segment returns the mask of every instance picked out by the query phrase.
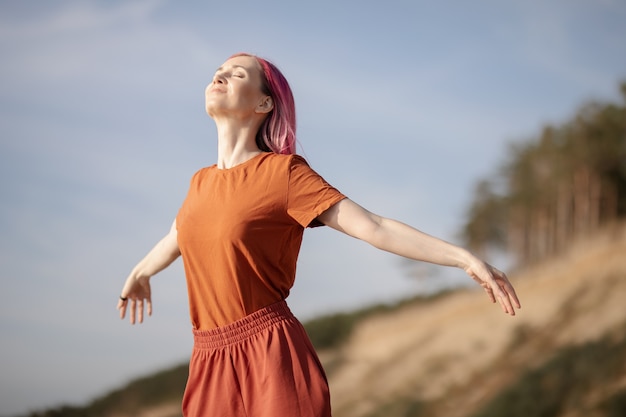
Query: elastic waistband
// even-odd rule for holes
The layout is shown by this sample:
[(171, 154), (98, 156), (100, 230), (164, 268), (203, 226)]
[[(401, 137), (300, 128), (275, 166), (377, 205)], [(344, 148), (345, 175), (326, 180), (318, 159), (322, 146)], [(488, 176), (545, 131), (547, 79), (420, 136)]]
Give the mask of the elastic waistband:
[(294, 318), (292, 313), (284, 300), (282, 300), (259, 310), (234, 322), (224, 326), (209, 330), (193, 330), (194, 342), (194, 348), (203, 349), (214, 349), (224, 347), (232, 344), (241, 342), (271, 326), (284, 320)]

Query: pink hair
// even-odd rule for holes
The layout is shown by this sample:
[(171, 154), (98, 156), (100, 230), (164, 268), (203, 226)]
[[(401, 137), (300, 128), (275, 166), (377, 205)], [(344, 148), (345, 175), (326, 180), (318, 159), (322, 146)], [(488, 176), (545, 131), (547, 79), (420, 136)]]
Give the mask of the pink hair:
[(230, 57), (246, 56), (255, 57), (262, 70), (262, 78), (263, 80), (262, 91), (266, 94), (272, 97), (274, 106), (272, 110), (264, 121), (257, 133), (256, 142), (260, 149), (280, 154), (296, 154), (296, 120), (295, 103), (291, 89), (285, 77), (275, 65), (264, 59), (248, 53), (239, 53)]

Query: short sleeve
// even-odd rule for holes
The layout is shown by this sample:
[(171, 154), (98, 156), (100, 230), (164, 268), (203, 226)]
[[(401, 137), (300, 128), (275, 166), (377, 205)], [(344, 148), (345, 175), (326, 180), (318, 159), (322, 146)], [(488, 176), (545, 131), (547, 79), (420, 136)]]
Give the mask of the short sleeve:
[(315, 172), (301, 156), (293, 155), (290, 165), (288, 192), (287, 211), (291, 217), (304, 227), (312, 227), (323, 226), (322, 223), (316, 220), (318, 216), (338, 202), (346, 197), (322, 178), (319, 174)]
[(180, 208), (176, 216), (176, 224), (177, 230), (181, 224), (186, 220), (188, 209), (188, 201), (192, 196), (192, 190), (197, 187), (197, 184), (200, 180), (202, 174), (205, 169), (203, 168), (194, 173), (190, 181), (189, 189), (188, 190), (187, 195)]

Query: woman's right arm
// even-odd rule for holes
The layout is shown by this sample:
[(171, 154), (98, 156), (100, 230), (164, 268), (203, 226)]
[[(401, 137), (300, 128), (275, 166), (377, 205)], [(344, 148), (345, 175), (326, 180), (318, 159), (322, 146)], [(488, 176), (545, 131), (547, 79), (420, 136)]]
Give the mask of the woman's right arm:
[(133, 269), (129, 275), (123, 287), (117, 307), (120, 312), (120, 318), (123, 319), (126, 313), (127, 307), (129, 308), (130, 323), (134, 324), (136, 320), (140, 323), (143, 321), (144, 309), (144, 299), (147, 309), (148, 316), (152, 314), (151, 291), (149, 281), (151, 277), (164, 269), (180, 256), (180, 251), (178, 246), (176, 220), (175, 219), (169, 231)]

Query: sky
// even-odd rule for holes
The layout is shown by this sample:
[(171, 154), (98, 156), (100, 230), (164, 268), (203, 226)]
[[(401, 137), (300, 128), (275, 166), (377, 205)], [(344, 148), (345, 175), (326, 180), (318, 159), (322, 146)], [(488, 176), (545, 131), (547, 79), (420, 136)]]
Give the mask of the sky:
[[(192, 342), (182, 261), (152, 278), (154, 313), (142, 326), (120, 321), (115, 305), (122, 285), (129, 271), (169, 229), (195, 170), (216, 162), (216, 134), (213, 122), (204, 112), (204, 90), (215, 70), (233, 53), (247, 51), (274, 61), (291, 83), (297, 105), (299, 150), (319, 174), (355, 201), (373, 212), (405, 222), (431, 234), (462, 245), (459, 235), (477, 180), (497, 174), (511, 143), (535, 138), (545, 125), (564, 123), (588, 100), (617, 101), (619, 83), (626, 80), (626, 3), (621, 0), (567, 0), (387, 1), (228, 2), (148, 0), (38, 1), (0, 0), (0, 164), (0, 417), (65, 404), (81, 405), (135, 378), (188, 360)], [(458, 270), (408, 262), (327, 228), (306, 230), (295, 285), (287, 302), (302, 321), (316, 316), (399, 299), (470, 281)]]

